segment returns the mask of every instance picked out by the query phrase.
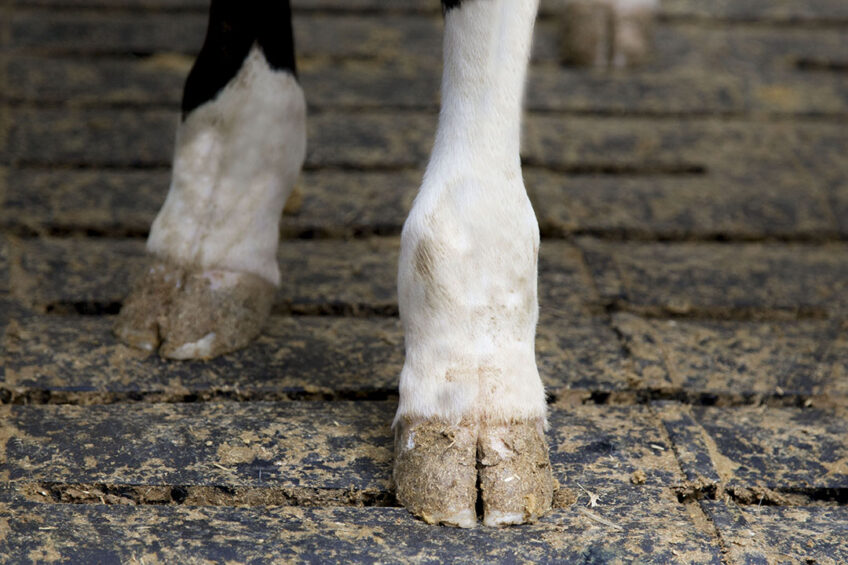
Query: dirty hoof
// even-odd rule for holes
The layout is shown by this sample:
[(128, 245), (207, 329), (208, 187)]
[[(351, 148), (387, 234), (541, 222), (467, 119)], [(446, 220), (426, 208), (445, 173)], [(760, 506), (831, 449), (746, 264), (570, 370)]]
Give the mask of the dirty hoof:
[(130, 294), (125, 300), (113, 328), (115, 335), (125, 344), (152, 352), (158, 348), (160, 341), (160, 326), (164, 323), (176, 295), (181, 289), (185, 275), (184, 270), (166, 262), (156, 262), (137, 280)]
[(484, 524), (488, 526), (500, 526), (533, 522), (550, 510), (553, 496), (553, 481), (547, 446), (541, 421), (523, 421), (505, 424), (481, 426), (478, 439), (478, 454), (481, 496), (483, 504)]
[(259, 334), (270, 311), (275, 292), (274, 285), (255, 275), (223, 270), (207, 270), (187, 274), (182, 291), (177, 295), (165, 324), (160, 352), (163, 357), (175, 359), (202, 359), (209, 358), (244, 347)]
[(534, 522), (550, 510), (553, 496), (553, 481), (547, 447), (541, 422), (535, 420), (495, 425), (463, 424), (458, 426), (435, 421), (399, 424), (396, 436), (396, 455), (394, 477), (398, 500), (412, 513), (430, 523), (470, 528), (476, 526), (478, 489), (482, 504), (484, 526), (501, 526)]
[(275, 292), (274, 286), (260, 277), (246, 273), (214, 269), (188, 271), (167, 262), (157, 262), (146, 272), (125, 302), (114, 328), (115, 335), (127, 344), (150, 351), (158, 350), (163, 357), (178, 359), (205, 359), (236, 350), (248, 344), (260, 331), (270, 311)]
[(475, 425), (453, 425), (438, 421), (411, 422), (401, 421), (396, 431), (396, 454), (394, 472), (397, 498), (410, 512), (431, 524), (441, 524), (466, 528), (475, 527), (477, 522), (475, 506), (477, 495), (476, 482), (477, 478), (476, 461), (477, 441)]

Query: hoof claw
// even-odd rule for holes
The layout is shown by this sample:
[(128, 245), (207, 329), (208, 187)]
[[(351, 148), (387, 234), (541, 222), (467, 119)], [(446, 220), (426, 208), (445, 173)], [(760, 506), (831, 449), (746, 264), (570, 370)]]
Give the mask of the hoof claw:
[(114, 333), (124, 343), (148, 351), (158, 350), (161, 356), (173, 359), (207, 359), (242, 348), (259, 333), (270, 311), (275, 292), (274, 286), (260, 277), (251, 274), (220, 270), (190, 270), (165, 262), (156, 262), (138, 281), (123, 307), (114, 326)]
[(482, 498), (483, 525), (495, 527), (534, 522), (550, 510), (553, 496), (553, 481), (546, 443), (540, 422), (534, 420), (492, 425), (469, 422), (453, 425), (436, 420), (414, 422), (402, 421), (397, 429), (394, 477), (398, 500), (412, 513), (428, 523), (470, 528), (477, 525), (477, 498)]

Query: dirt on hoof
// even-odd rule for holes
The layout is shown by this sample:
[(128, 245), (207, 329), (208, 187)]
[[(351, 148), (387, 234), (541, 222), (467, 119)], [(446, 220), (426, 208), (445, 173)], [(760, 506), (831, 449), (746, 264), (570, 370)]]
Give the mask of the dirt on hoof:
[(479, 494), (482, 504), (484, 526), (501, 526), (534, 522), (551, 509), (554, 485), (542, 421), (535, 420), (493, 425), (464, 421), (459, 426), (431, 420), (422, 422), (401, 421), (396, 431), (394, 480), (398, 500), (413, 514), (432, 524), (440, 524), (471, 528), (477, 524), (476, 502)]
[(256, 275), (220, 270), (206, 270), (187, 275), (183, 291), (177, 297), (168, 316), (160, 351), (163, 357), (175, 359), (206, 359), (244, 347), (259, 334), (270, 312), (275, 292), (274, 286)]
[(481, 425), (478, 438), (478, 453), (480, 486), (484, 515), (484, 524), (488, 526), (500, 526), (533, 522), (550, 510), (553, 496), (553, 481), (547, 445), (541, 421), (534, 420), (492, 425)]
[(466, 528), (476, 527), (477, 472), (476, 465), (477, 439), (477, 424), (463, 422), (459, 425), (438, 421), (425, 421), (421, 422), (401, 421), (396, 429), (394, 479), (398, 499), (410, 512), (431, 524), (441, 524)]
[(261, 330), (269, 314), (275, 294), (275, 286), (255, 275), (217, 269), (195, 270), (182, 269), (170, 263), (158, 261), (154, 264), (141, 279), (125, 302), (114, 328), (115, 334), (127, 344), (150, 351), (158, 350), (163, 357), (175, 359), (205, 359), (233, 351), (247, 345)]
[(158, 348), (160, 341), (160, 326), (164, 324), (176, 296), (184, 284), (185, 270), (169, 262), (156, 261), (137, 279), (130, 294), (125, 300), (113, 328), (115, 335), (122, 341), (131, 346), (152, 352)]

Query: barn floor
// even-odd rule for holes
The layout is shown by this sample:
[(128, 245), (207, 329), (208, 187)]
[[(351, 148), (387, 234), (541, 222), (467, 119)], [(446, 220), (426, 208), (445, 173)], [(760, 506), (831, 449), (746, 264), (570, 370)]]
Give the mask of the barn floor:
[(109, 330), (133, 274), (142, 267), (145, 233), (166, 192), (181, 85), (205, 30), (205, 0), (2, 0), (0, 10), (0, 345), (4, 368), (0, 391), (0, 562), (470, 562), (847, 563), (848, 557), (848, 4), (842, 0), (664, 0), (654, 61), (640, 69), (613, 73), (567, 69), (557, 64), (557, 24), (548, 2), (538, 23), (523, 150), (526, 182), (542, 227), (538, 361), (550, 395), (552, 463), (560, 486), (552, 513), (535, 526), (465, 531), (427, 526), (398, 506), (390, 490), (392, 418), (403, 351), (394, 284), (400, 226), (410, 205), (434, 134), (438, 99), (441, 18), (436, 0), (295, 0), (300, 72), (310, 105), (308, 165), (300, 180), (302, 198), (285, 216), (280, 260), (284, 277), (270, 324), (256, 344), (213, 362), (167, 363), (116, 343)]

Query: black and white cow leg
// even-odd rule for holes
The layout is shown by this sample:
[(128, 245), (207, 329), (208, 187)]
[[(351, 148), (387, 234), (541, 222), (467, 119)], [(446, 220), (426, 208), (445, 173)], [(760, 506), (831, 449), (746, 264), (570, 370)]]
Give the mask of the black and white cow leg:
[(476, 503), (480, 490), (484, 524), (494, 526), (532, 522), (550, 510), (553, 484), (544, 429), (546, 425), (545, 395), (535, 361), (535, 328), (538, 316), (537, 287), (538, 225), (522, 181), (519, 153), (521, 105), (538, 0), (445, 0), (444, 66), (441, 111), (435, 144), (418, 196), (403, 229), (399, 267), (399, 307), (405, 333), (406, 357), (400, 380), (400, 401), (395, 423), (395, 483), (399, 501), (427, 522), (472, 528), (477, 522)]
[(258, 334), (270, 310), (280, 275), (276, 256), (281, 212), (303, 163), (305, 152), (305, 100), (295, 76), (294, 53), (288, 2), (265, 1), (244, 4), (231, 0), (215, 0), (212, 4), (206, 42), (187, 80), (183, 101), (183, 118), (178, 128), (171, 187), (164, 204), (152, 226), (147, 245), (152, 265), (136, 283), (117, 320), (114, 332), (127, 343), (175, 359), (208, 358), (242, 347)]

